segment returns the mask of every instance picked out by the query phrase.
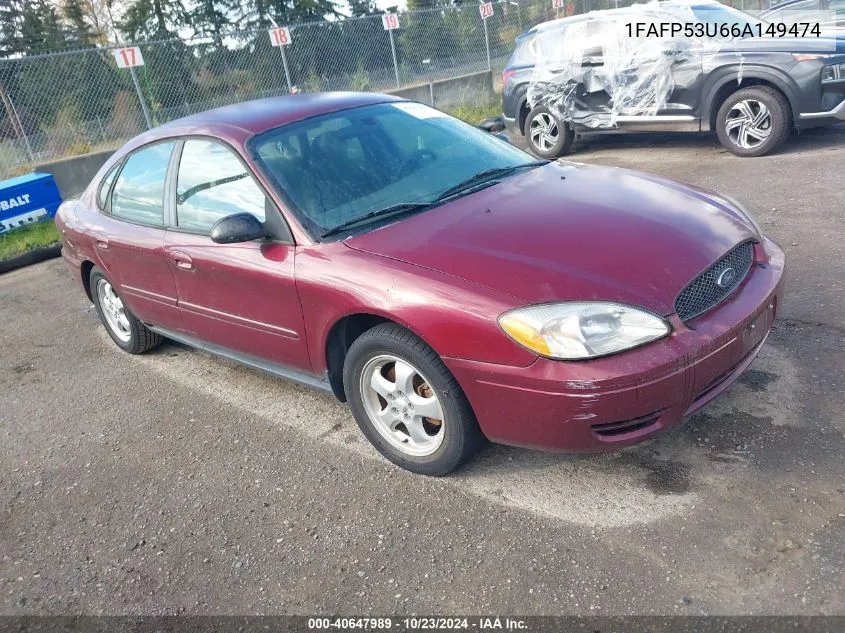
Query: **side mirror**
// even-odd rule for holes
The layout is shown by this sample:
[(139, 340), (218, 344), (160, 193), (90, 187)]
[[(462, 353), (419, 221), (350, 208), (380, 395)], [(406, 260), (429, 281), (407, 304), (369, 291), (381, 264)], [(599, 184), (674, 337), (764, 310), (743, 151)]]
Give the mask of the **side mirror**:
[(481, 121), (478, 126), (481, 129), (490, 133), (495, 133), (504, 131), (506, 129), (506, 125), (503, 116), (497, 116), (495, 117), (489, 117)]
[(262, 238), (266, 236), (266, 232), (262, 223), (252, 214), (243, 212), (227, 216), (217, 221), (211, 228), (210, 236), (213, 242), (221, 244), (229, 244), (250, 241)]

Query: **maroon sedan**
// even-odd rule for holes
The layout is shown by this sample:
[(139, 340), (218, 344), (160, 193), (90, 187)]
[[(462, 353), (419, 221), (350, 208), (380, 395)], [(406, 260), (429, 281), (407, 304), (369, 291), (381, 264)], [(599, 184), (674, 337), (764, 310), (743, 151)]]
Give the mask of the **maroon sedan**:
[(690, 414), (728, 387), (753, 360), (770, 330), (781, 299), (784, 254), (736, 201), (686, 185), (620, 169), (536, 160), (502, 140), (419, 103), (377, 94), (322, 94), (277, 98), (227, 107), (176, 121), (140, 136), (115, 153), (78, 200), (66, 202), (58, 213), (64, 256), (118, 347), (137, 355), (170, 338), (327, 390), (349, 405), (364, 434), (386, 458), (414, 472), (444, 475), (472, 456), (484, 439), (542, 449), (589, 451), (613, 449), (646, 439)]

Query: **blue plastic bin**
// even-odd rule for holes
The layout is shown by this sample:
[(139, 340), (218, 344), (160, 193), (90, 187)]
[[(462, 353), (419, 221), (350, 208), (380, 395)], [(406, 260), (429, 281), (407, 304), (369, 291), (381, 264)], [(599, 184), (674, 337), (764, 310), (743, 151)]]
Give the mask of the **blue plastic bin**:
[(32, 173), (0, 182), (0, 233), (29, 224), (54, 218), (57, 210), (62, 200), (52, 174)]

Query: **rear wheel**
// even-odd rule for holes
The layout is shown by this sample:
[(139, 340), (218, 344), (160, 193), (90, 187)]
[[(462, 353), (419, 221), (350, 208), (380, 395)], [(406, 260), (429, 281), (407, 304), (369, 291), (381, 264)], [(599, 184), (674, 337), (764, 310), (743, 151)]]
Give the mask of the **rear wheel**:
[(783, 94), (773, 88), (765, 86), (755, 86), (739, 90), (729, 95), (720, 108), (716, 118), (716, 131), (721, 144), (729, 151), (739, 156), (748, 157), (762, 156), (774, 151), (783, 144), (790, 134), (792, 126), (790, 106)]
[(90, 286), (95, 307), (99, 317), (113, 341), (122, 349), (132, 354), (140, 354), (156, 347), (162, 342), (162, 337), (150, 330), (134, 316), (124, 304), (114, 287), (99, 268), (93, 267), (90, 273)]
[(397, 325), (385, 324), (375, 327), (361, 335), (350, 348), (344, 366), (344, 387), (355, 419), (365, 436), (386, 458), (403, 468), (416, 473), (431, 475), (443, 475), (452, 471), (472, 457), (483, 442), (483, 437), (466, 397), (457, 382), (434, 351), (416, 336)]
[(571, 146), (574, 139), (574, 134), (567, 124), (556, 117), (546, 106), (538, 105), (529, 112), (525, 124), (525, 132), (531, 152), (537, 156), (546, 159), (555, 159), (567, 152)]

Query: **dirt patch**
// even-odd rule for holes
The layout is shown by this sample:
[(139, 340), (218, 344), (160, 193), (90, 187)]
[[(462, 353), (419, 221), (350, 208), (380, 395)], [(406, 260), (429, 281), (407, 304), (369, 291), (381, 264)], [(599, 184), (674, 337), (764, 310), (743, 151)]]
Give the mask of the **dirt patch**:
[(739, 382), (750, 388), (753, 392), (759, 392), (768, 390), (769, 385), (779, 377), (776, 374), (761, 370), (749, 369), (739, 378)]

